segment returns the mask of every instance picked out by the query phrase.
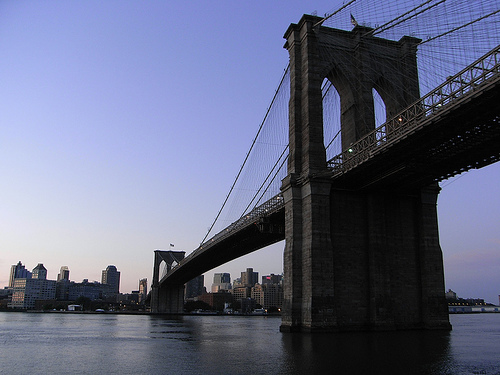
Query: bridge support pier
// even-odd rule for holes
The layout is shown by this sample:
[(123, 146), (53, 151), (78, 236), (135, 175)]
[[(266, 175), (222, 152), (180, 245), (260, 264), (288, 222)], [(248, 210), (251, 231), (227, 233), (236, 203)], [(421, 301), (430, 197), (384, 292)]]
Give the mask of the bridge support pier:
[(156, 305), (154, 311), (152, 307), (152, 312), (158, 313), (173, 314), (182, 314), (184, 305), (184, 289), (185, 287), (183, 283), (182, 285), (166, 285), (156, 289)]
[(284, 292), (284, 301), (281, 330), (285, 332), (291, 332), (299, 330), (310, 331), (316, 331), (331, 330), (336, 324), (334, 309), (334, 273), (330, 231), (330, 181), (315, 180), (301, 186), (291, 175), (285, 180), (283, 192), (285, 201), (285, 236), (286, 242), (284, 254), (284, 273), (285, 277)]
[[(285, 250), (285, 303), (281, 331), (288, 332), (394, 330), (417, 329), (450, 329), (447, 305), (444, 294), (444, 276), (442, 254), (439, 244), (436, 202), (439, 191), (437, 185), (426, 188), (396, 193), (379, 191), (363, 192), (332, 188), (327, 194), (321, 193), (313, 199), (327, 203), (317, 218), (323, 218), (323, 223), (314, 227), (316, 231), (328, 223), (329, 227), (312, 235), (317, 240), (312, 240), (310, 235), (304, 234), (287, 243)], [(315, 222), (314, 217), (307, 218), (303, 215), (300, 221)], [(291, 206), (294, 200), (289, 196)], [(298, 224), (295, 229), (304, 227)]]
[(450, 329), (447, 305), (444, 295), (444, 275), (441, 249), (439, 245), (436, 203), (439, 188), (435, 186), (408, 192), (356, 192), (332, 189), (331, 201), (332, 239), (333, 246), (336, 319), (338, 330), (442, 329)]

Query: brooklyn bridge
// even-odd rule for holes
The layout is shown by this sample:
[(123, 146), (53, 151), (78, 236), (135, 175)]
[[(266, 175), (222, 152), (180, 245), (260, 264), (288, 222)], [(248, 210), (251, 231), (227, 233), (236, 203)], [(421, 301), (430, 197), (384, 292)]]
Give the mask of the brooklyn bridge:
[[(284, 38), (290, 60), (269, 108), (229, 194), (200, 246), (187, 256), (177, 252), (156, 252), (151, 303), (153, 312), (182, 313), (184, 298), (184, 283), (220, 265), (284, 239), (284, 301), (281, 331), (337, 331), (415, 329), (450, 329), (444, 291), (444, 275), (438, 228), (437, 203), (441, 180), (494, 163), (500, 159), (500, 56), (499, 9), (497, 1), (481, 0), (471, 9), (470, 2), (455, 0), (405, 1), (406, 9), (398, 7), (374, 11), (365, 0), (352, 0), (325, 16), (305, 15), (285, 31)], [(162, 262), (167, 272), (159, 274)]]

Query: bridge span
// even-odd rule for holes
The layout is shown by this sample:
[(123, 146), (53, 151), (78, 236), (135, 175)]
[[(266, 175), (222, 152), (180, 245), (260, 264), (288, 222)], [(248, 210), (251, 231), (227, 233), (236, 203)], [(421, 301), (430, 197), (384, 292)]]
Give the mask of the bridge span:
[(282, 196), (278, 195), (252, 211), (207, 241), (181, 261), (161, 279), (160, 283), (184, 284), (197, 276), (225, 263), (285, 239), (284, 229), (284, 205)]
[[(474, 168), (480, 168), (498, 161), (500, 157), (500, 113), (498, 104), (500, 100), (500, 50), (499, 46), (388, 121), (340, 154), (328, 162), (329, 170), (321, 176), (332, 179), (335, 186), (352, 188), (361, 190), (369, 187), (406, 186), (426, 186)], [(210, 239), (178, 263), (160, 282), (184, 283), (201, 274), (225, 263), (284, 239), (284, 201), (282, 195), (277, 195), (241, 218)], [(472, 77), (473, 72), (479, 73)]]

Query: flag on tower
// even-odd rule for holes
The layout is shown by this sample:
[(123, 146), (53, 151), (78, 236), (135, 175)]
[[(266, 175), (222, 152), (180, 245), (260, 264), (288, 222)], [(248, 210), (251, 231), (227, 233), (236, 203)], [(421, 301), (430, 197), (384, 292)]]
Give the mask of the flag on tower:
[(351, 22), (352, 25), (357, 26), (358, 26), (358, 22), (357, 22), (351, 12), (350, 16)]

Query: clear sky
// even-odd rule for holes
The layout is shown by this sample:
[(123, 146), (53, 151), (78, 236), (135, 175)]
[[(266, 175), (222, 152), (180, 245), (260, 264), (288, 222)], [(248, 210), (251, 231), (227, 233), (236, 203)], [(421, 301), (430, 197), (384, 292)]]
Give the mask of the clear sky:
[[(0, 286), (7, 285), (10, 266), (21, 260), (30, 270), (40, 262), (46, 266), (49, 278), (55, 279), (62, 264), (69, 267), (71, 280), (100, 280), (102, 270), (112, 263), (122, 272), (121, 292), (138, 289), (138, 279), (146, 277), (151, 282), (154, 249), (169, 249), (193, 251), (199, 244), (216, 215), (234, 179), (276, 89), (288, 59), (282, 36), (290, 23), (299, 21), (302, 14), (316, 11), (321, 15), (339, 7), (339, 1), (159, 1), (64, 1), (1, 1), (0, 7)], [(495, 165), (443, 183), (438, 207), (447, 286), (463, 297), (478, 297), (497, 303), (500, 292), (500, 199), (496, 190), (500, 184), (500, 165)], [(205, 275), (205, 284), (210, 287), (214, 272), (230, 272), (233, 279), (250, 266), (261, 275), (282, 272), (282, 243), (219, 267)]]

